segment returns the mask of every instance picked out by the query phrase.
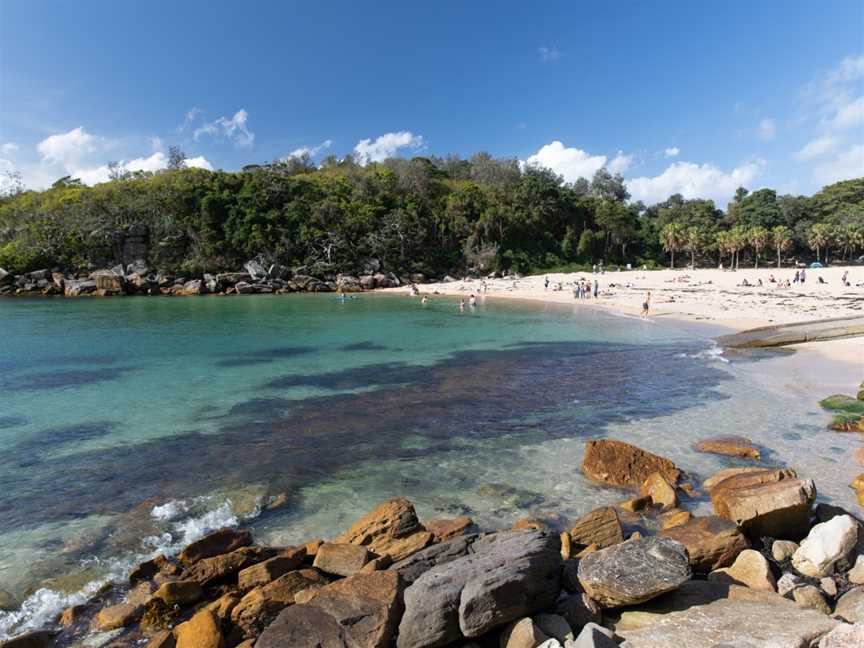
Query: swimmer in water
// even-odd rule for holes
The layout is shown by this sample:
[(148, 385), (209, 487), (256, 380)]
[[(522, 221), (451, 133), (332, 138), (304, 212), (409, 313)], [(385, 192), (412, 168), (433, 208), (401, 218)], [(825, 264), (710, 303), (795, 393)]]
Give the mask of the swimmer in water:
[(421, 299), (421, 303), (422, 305), (426, 305), (428, 301), (428, 297), (425, 295), (423, 295)]
[(469, 298), (469, 304), (470, 306), (475, 307), (476, 305), (476, 298), (474, 294), (472, 293)]
[(459, 301), (459, 310), (460, 312), (464, 312), (465, 308), (465, 304), (464, 299), (460, 298)]

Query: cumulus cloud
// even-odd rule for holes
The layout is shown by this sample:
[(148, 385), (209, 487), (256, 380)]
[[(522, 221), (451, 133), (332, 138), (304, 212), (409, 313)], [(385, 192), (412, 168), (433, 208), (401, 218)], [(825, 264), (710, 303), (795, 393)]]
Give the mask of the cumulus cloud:
[(766, 118), (761, 120), (757, 128), (757, 136), (761, 139), (767, 141), (773, 139), (776, 134), (776, 124), (774, 119)]
[(826, 118), (825, 125), (829, 128), (836, 130), (844, 130), (851, 129), (864, 124), (864, 96), (841, 103), (832, 116)]
[(838, 138), (832, 135), (824, 135), (814, 139), (809, 142), (801, 149), (794, 154), (795, 159), (802, 161), (818, 158), (834, 151), (837, 147), (839, 143)]
[(89, 133), (80, 126), (66, 133), (52, 135), (44, 139), (37, 144), (37, 150), (42, 158), (43, 162), (62, 165), (66, 168), (77, 165), (88, 156), (104, 148), (104, 140)]
[(560, 59), (561, 53), (558, 49), (552, 46), (542, 46), (538, 47), (538, 56), (542, 62), (554, 62)]
[(607, 158), (605, 155), (592, 155), (578, 148), (565, 147), (562, 142), (556, 140), (544, 146), (526, 160), (526, 164), (548, 168), (560, 175), (567, 181), (571, 183), (582, 177), (590, 180), (596, 171), (605, 166)]
[[(119, 168), (127, 172), (142, 171), (152, 172), (167, 168), (168, 164), (168, 158), (163, 152), (159, 151), (149, 156), (119, 162)], [(72, 174), (86, 184), (92, 185), (110, 181), (109, 165), (101, 165), (96, 167), (77, 169)], [(202, 156), (186, 159), (186, 166), (192, 168), (203, 168), (209, 170), (214, 169), (208, 160)]]
[(300, 147), (290, 152), (284, 159), (299, 158), (307, 155), (310, 157), (314, 157), (323, 151), (331, 147), (333, 142), (329, 138), (318, 145), (313, 147)]
[(748, 185), (760, 175), (765, 164), (764, 160), (755, 160), (726, 172), (711, 164), (698, 164), (687, 162), (674, 162), (659, 175), (652, 177), (641, 177), (630, 179), (626, 183), (633, 200), (640, 200), (647, 204), (653, 204), (667, 199), (670, 195), (678, 193), (688, 199), (701, 198), (709, 198), (714, 200), (718, 207), (724, 207), (731, 198), (738, 187)]
[(813, 176), (816, 181), (823, 185), (858, 177), (864, 176), (864, 144), (857, 144), (845, 150), (832, 159), (818, 164), (813, 170)]
[(423, 136), (415, 135), (409, 131), (385, 133), (374, 140), (368, 139), (360, 140), (355, 147), (354, 151), (360, 164), (364, 165), (370, 162), (379, 162), (394, 156), (397, 151), (404, 148), (419, 149), (424, 145)]
[(677, 147), (671, 147), (664, 149), (664, 156), (668, 158), (678, 156), (680, 153), (680, 149)]
[[(197, 142), (203, 136), (209, 136), (216, 139), (232, 141), (237, 148), (248, 148), (253, 146), (255, 137), (254, 133), (249, 130), (247, 125), (248, 119), (248, 112), (241, 107), (231, 118), (221, 117), (211, 122), (206, 122), (193, 130), (193, 137)], [(201, 113), (192, 114), (192, 120), (196, 119)], [(188, 120), (191, 111), (187, 115)]]
[(630, 155), (624, 154), (624, 152), (619, 150), (616, 156), (611, 160), (607, 166), (608, 170), (613, 174), (622, 173), (632, 166), (635, 156), (631, 154)]
[(1, 145), (0, 148), (0, 153), (7, 155), (11, 155), (19, 150), (19, 146), (12, 142), (8, 142)]

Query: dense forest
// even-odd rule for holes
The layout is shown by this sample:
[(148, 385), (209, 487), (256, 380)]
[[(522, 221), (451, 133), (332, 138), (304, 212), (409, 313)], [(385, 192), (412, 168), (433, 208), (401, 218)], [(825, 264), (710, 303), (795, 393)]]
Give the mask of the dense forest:
[(307, 158), (295, 158), (232, 172), (185, 168), (182, 153), (173, 152), (171, 168), (157, 172), (115, 173), (112, 181), (90, 187), (71, 177), (62, 178), (46, 191), (17, 190), (0, 199), (0, 267), (17, 274), (43, 267), (83, 273), (116, 262), (116, 236), (130, 228), (145, 226), (151, 240), (148, 263), (162, 271), (193, 275), (241, 267), (249, 258), (291, 267), (308, 274), (360, 273), (371, 266), (402, 275), (419, 272), (433, 277), (449, 273), (504, 271), (525, 272), (570, 268), (593, 263), (647, 265), (765, 263), (795, 260), (828, 262), (853, 259), (864, 251), (864, 178), (838, 182), (809, 197), (781, 195), (770, 189), (739, 190), (725, 212), (710, 201), (674, 195), (664, 202), (648, 206), (631, 201), (623, 178), (601, 169), (591, 179), (568, 183), (548, 169), (522, 166), (516, 159), (496, 159), (481, 152), (470, 159), (419, 157), (361, 165), (351, 158), (328, 158), (317, 166)]

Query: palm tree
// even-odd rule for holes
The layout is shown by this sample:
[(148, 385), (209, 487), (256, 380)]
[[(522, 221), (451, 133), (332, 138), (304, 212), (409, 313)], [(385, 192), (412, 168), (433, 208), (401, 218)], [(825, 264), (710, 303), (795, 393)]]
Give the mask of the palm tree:
[[(816, 261), (820, 262), (820, 251), (828, 246), (830, 242), (832, 233), (829, 225), (825, 223), (817, 223), (812, 225), (808, 232), (807, 237), (808, 246), (816, 252)], [(826, 264), (827, 262), (827, 250), (826, 252)]]
[(724, 230), (725, 231), (718, 231), (715, 235), (714, 239), (718, 252), (718, 265), (722, 265), (722, 261), (724, 254), (731, 251), (730, 244), (730, 239), (729, 232)]
[(685, 249), (689, 251), (691, 255), (691, 266), (695, 269), (695, 255), (702, 247), (704, 240), (701, 228), (696, 226), (692, 226), (687, 228), (684, 234), (684, 242)]
[(793, 239), (792, 238), (792, 230), (786, 226), (782, 225), (777, 225), (771, 231), (771, 239), (774, 247), (777, 253), (777, 265), (778, 269), (781, 267), (782, 253), (791, 248)]
[(765, 227), (759, 226), (753, 226), (747, 233), (747, 240), (755, 252), (755, 269), (758, 269), (758, 264), (760, 253), (767, 243), (769, 238), (769, 232)]
[(673, 222), (666, 225), (660, 233), (660, 241), (666, 251), (670, 252), (671, 256), (671, 268), (674, 269), (675, 251), (680, 248), (684, 239), (684, 228), (682, 224), (677, 222)]
[(739, 254), (741, 250), (746, 248), (748, 239), (747, 235), (747, 231), (744, 227), (739, 225), (732, 228), (729, 232), (729, 237), (730, 249), (733, 253), (734, 269), (737, 270), (739, 266)]

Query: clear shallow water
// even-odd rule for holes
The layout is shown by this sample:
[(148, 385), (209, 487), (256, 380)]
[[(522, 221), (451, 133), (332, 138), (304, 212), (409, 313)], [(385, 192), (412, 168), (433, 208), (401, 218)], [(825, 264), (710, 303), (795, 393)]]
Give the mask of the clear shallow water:
[[(585, 438), (611, 435), (668, 456), (687, 472), (704, 476), (732, 461), (691, 451), (690, 443), (700, 436), (744, 433), (765, 446), (766, 463), (787, 464), (816, 479), (822, 497), (852, 506), (850, 464), (841, 460), (858, 439), (825, 431), (826, 418), (813, 399), (772, 387), (763, 375), (776, 359), (718, 357), (706, 329), (697, 331), (579, 308), (491, 303), (460, 315), (453, 300), (435, 300), (425, 309), (408, 297), (366, 295), (343, 304), (330, 295), (282, 297), (0, 301), (0, 588), (25, 608), (0, 613), (0, 638), (43, 621), (106, 578), (122, 578), (129, 565), (159, 550), (172, 551), (212, 528), (247, 521), (264, 542), (286, 543), (331, 536), (386, 497), (408, 496), (424, 517), (469, 514), (483, 526), (501, 527), (524, 515), (551, 512), (570, 518), (626, 495), (585, 481), (579, 470)], [(261, 512), (261, 505), (281, 494), (288, 499), (282, 508)], [(689, 507), (707, 511), (706, 503), (694, 500)]]

